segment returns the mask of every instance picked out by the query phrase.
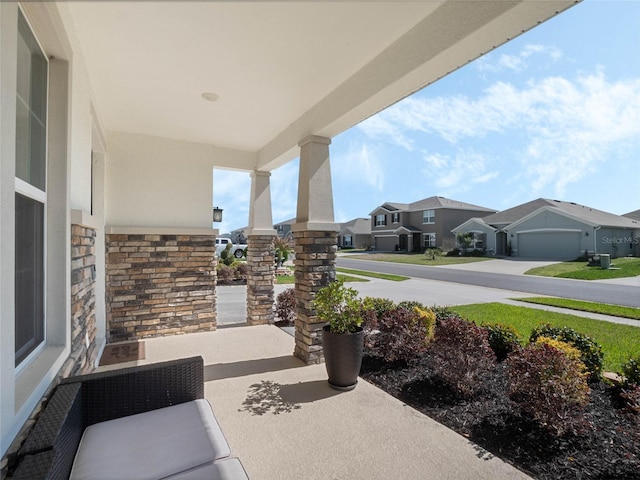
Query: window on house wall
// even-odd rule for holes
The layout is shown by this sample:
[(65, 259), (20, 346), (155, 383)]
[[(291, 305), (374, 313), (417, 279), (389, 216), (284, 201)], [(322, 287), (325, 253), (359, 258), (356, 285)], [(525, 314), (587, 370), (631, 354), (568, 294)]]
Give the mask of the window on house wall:
[(353, 245), (352, 239), (352, 235), (345, 235), (343, 238), (343, 246), (348, 247), (352, 247)]
[(426, 233), (423, 235), (424, 241), (424, 245), (422, 245), (426, 248), (435, 248), (436, 246), (436, 234), (434, 233)]
[(377, 214), (375, 218), (375, 226), (385, 226), (387, 223), (385, 214)]
[(47, 196), (46, 191), (46, 166), (48, 61), (21, 11), (19, 11), (18, 22), (17, 65), (15, 216), (15, 363), (20, 365), (44, 340), (45, 306), (45, 229)]
[(435, 223), (435, 210), (426, 210), (424, 211), (423, 212), (423, 223), (427, 224), (431, 224)]
[(392, 223), (399, 223), (400, 219), (400, 214), (399, 212), (395, 212), (393, 213), (392, 214)]

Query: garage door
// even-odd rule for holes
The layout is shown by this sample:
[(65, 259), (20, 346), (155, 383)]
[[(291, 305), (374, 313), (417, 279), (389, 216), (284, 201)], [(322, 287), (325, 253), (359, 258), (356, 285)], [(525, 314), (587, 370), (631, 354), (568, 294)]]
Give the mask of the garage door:
[(571, 260), (579, 257), (581, 253), (580, 246), (580, 232), (542, 232), (538, 233), (532, 232), (518, 234), (518, 249), (517, 256), (522, 257), (531, 257), (555, 259)]

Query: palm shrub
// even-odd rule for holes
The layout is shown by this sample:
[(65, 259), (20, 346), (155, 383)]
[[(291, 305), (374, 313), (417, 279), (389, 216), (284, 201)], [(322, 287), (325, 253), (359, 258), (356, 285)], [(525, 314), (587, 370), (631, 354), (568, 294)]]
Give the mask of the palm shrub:
[(496, 357), (489, 344), (487, 330), (457, 316), (449, 316), (436, 324), (434, 339), (428, 346), (427, 366), (432, 369), (434, 373), (453, 390), (464, 397), (473, 397), (482, 387), (487, 376), (496, 365)]
[(296, 309), (295, 288), (289, 288), (277, 295), (275, 308), (276, 314), (280, 320), (290, 325), (293, 325), (296, 317)]
[(557, 327), (547, 324), (542, 324), (535, 328), (530, 335), (530, 342), (534, 343), (541, 336), (547, 337), (567, 343), (578, 349), (581, 353), (581, 359), (584, 364), (589, 375), (589, 380), (596, 381), (601, 377), (603, 365), (603, 354), (601, 346), (590, 337), (586, 335), (576, 332), (574, 329), (566, 327)]
[(533, 418), (544, 428), (556, 435), (561, 436), (568, 432), (579, 434), (588, 425), (584, 419), (584, 407), (589, 403), (589, 389), (583, 363), (578, 359), (568, 357), (563, 351), (544, 342), (532, 343), (511, 353), (505, 361), (509, 383), (509, 398), (527, 415)]
[(516, 329), (509, 325), (498, 323), (494, 324), (483, 324), (482, 327), (486, 329), (488, 334), (488, 342), (495, 355), (498, 362), (504, 361), (513, 350), (520, 346), (519, 335)]

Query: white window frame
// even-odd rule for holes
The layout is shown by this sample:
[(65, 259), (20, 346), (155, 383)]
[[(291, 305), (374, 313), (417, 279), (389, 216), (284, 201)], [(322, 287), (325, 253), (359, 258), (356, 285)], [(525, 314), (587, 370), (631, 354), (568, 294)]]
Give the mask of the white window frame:
[(386, 214), (377, 214), (375, 217), (375, 225), (376, 227), (381, 226), (386, 226), (387, 224), (386, 218)]
[(436, 248), (437, 244), (436, 243), (436, 234), (434, 233), (423, 233), (423, 247), (426, 248)]
[(353, 245), (353, 236), (349, 234), (345, 234), (343, 238), (343, 246), (352, 247)]
[[(42, 204), (43, 208), (43, 223), (42, 227), (43, 237), (42, 268), (43, 284), (42, 299), (43, 310), (42, 327), (42, 339), (32, 351), (15, 366), (15, 373), (18, 377), (46, 347), (47, 339), (47, 274), (48, 228), (47, 209), (48, 199), (47, 195), (48, 187), (48, 166), (49, 124), (48, 120), (49, 114), (49, 91), (50, 69), (49, 58), (26, 14), (19, 8), (19, 15), (23, 18), (35, 40), (46, 63), (46, 91), (44, 100), (46, 107), (44, 130), (44, 142), (45, 146), (44, 155), (44, 190), (34, 186), (20, 178), (14, 176), (14, 197), (18, 194)], [(23, 101), (19, 96), (16, 89), (16, 102)], [(17, 352), (14, 347), (14, 359)], [(14, 322), (18, 319), (14, 318)]]
[(434, 224), (435, 222), (435, 210), (431, 209), (429, 210), (424, 210), (423, 213), (423, 224)]
[(395, 224), (399, 223), (400, 221), (400, 213), (398, 212), (393, 212), (392, 215), (392, 223)]

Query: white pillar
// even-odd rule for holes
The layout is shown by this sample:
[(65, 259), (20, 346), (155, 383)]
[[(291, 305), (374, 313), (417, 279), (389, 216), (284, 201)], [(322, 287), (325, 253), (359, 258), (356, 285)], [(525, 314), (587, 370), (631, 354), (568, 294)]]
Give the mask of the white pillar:
[(300, 161), (298, 191), (297, 216), (296, 223), (292, 227), (293, 232), (306, 230), (323, 231), (329, 230), (338, 232), (334, 219), (334, 215), (329, 147), (331, 139), (317, 136), (309, 136), (299, 142), (300, 152)]
[(276, 231), (273, 229), (272, 210), (270, 188), (270, 179), (271, 173), (269, 172), (254, 170), (251, 174), (251, 194), (250, 201), (249, 222), (247, 235), (276, 235)]

